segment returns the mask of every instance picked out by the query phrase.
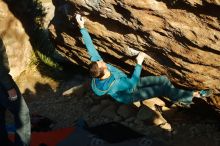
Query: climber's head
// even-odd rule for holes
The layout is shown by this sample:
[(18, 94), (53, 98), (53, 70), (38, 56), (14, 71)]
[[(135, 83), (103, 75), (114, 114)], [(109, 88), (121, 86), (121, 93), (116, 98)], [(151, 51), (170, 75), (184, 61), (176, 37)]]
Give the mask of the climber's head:
[(108, 72), (107, 64), (103, 61), (102, 60), (100, 61), (92, 62), (90, 65), (89, 69), (90, 73), (91, 76), (95, 78), (100, 78), (104, 76), (106, 72), (107, 70)]

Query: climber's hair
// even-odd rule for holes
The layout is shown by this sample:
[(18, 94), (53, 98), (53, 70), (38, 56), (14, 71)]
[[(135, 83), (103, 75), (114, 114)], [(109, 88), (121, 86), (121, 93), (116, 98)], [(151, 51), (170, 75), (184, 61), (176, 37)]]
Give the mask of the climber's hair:
[(104, 76), (104, 70), (103, 69), (98, 67), (98, 63), (96, 62), (91, 62), (89, 66), (89, 71), (91, 76), (95, 78), (100, 78)]

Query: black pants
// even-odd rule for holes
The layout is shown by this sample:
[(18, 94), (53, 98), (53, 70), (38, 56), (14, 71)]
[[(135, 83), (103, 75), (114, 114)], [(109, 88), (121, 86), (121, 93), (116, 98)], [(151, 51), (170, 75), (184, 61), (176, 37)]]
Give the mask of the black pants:
[(21, 95), (19, 90), (17, 86), (15, 84), (15, 88), (16, 90), (18, 95), (18, 99), (15, 101), (10, 101), (8, 98), (7, 92), (3, 90), (4, 89), (0, 87), (0, 145), (3, 146), (7, 146), (9, 142), (7, 133), (6, 129), (5, 120), (5, 114), (6, 110), (8, 110), (13, 114), (15, 123), (16, 130), (15, 137), (15, 145), (18, 146), (29, 146), (30, 140), (31, 131), (30, 124), (30, 119), (29, 110), (25, 102), (23, 97)]

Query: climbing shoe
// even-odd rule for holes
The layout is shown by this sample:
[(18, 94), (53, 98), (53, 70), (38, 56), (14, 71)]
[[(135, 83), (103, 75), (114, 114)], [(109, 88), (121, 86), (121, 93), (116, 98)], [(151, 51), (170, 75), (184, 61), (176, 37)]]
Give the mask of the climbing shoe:
[(199, 91), (200, 97), (198, 98), (203, 98), (212, 96), (213, 92), (211, 89), (205, 89), (207, 90), (203, 90)]

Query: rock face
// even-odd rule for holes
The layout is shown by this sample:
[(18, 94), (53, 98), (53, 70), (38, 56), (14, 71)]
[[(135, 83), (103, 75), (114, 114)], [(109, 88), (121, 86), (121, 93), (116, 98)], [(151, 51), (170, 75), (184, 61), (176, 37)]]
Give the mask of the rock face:
[(168, 0), (120, 0), (67, 0), (65, 3), (60, 0), (54, 0), (55, 10), (55, 16), (50, 26), (51, 35), (60, 53), (70, 59), (74, 64), (78, 64), (86, 68), (90, 62), (85, 47), (82, 42), (80, 33), (76, 23), (72, 23), (74, 13), (79, 12), (86, 18), (86, 25), (92, 37), (94, 43), (104, 60), (122, 69), (127, 72), (132, 72), (135, 62), (134, 58), (129, 57), (125, 50), (130, 47), (147, 53), (152, 58), (144, 62), (142, 75), (150, 74), (157, 75), (165, 74), (170, 78), (173, 83), (182, 87), (197, 89), (210, 88), (214, 89), (215, 96), (208, 102), (219, 107), (220, 105), (220, 27), (220, 0), (213, 1), (205, 0), (190, 0), (182, 1), (178, 0), (174, 1)]
[(17, 77), (22, 71), (24, 71), (30, 61), (31, 57), (31, 52), (32, 48), (29, 41), (29, 38), (25, 32), (19, 20), (15, 17), (13, 15), (9, 10), (6, 4), (2, 1), (0, 1), (0, 35), (2, 38), (4, 42), (8, 56), (11, 71), (10, 73), (13, 77)]

